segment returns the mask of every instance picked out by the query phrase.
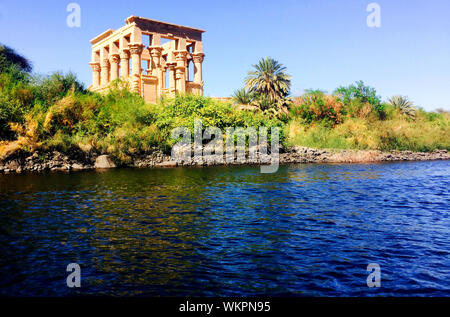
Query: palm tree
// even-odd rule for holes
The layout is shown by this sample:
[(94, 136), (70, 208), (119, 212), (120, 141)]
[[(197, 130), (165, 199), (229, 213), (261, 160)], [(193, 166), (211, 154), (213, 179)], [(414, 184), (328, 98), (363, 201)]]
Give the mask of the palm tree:
[(396, 108), (402, 113), (409, 117), (414, 117), (415, 115), (416, 110), (412, 101), (409, 100), (408, 97), (397, 95), (389, 99), (389, 102), (392, 106)]
[(289, 94), (291, 83), (291, 77), (285, 73), (286, 69), (284, 66), (277, 61), (269, 57), (267, 57), (260, 60), (258, 64), (254, 65), (255, 70), (249, 72), (247, 77), (245, 80), (245, 87), (251, 92), (266, 96), (272, 103), (277, 103)]
[(236, 90), (233, 95), (232, 98), (235, 103), (242, 105), (247, 105), (251, 103), (255, 96), (255, 94), (248, 91), (244, 88), (241, 89), (237, 90)]

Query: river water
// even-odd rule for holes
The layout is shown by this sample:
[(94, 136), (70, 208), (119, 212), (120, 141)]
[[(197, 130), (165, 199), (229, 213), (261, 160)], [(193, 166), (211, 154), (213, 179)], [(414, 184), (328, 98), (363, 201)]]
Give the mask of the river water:
[[(309, 164), (282, 166), (276, 174), (260, 174), (257, 167), (232, 167), (153, 169), (120, 169), (103, 172), (53, 173), (42, 174), (0, 175), (0, 295), (23, 296), (113, 295), (120, 296), (450, 296), (450, 161), (344, 165)], [(66, 283), (68, 263), (78, 263), (81, 267), (81, 288), (68, 288)], [(377, 263), (381, 269), (381, 288), (367, 287), (368, 263)]]

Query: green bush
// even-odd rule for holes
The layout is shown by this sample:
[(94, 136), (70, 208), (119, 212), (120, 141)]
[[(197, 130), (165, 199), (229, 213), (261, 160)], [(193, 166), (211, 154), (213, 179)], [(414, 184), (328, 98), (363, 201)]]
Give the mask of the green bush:
[(354, 84), (350, 85), (346, 87), (342, 86), (337, 88), (334, 92), (335, 95), (339, 97), (347, 108), (348, 113), (353, 117), (361, 117), (361, 113), (364, 115), (368, 115), (368, 111), (364, 111), (365, 105), (370, 105), (372, 111), (374, 111), (379, 118), (383, 119), (387, 116), (385, 111), (386, 105), (382, 103), (381, 98), (377, 94), (375, 88), (365, 85), (363, 81), (358, 81)]
[[(182, 126), (189, 128), (193, 133), (195, 119), (201, 119), (204, 128), (209, 127), (219, 127), (225, 135), (226, 127), (244, 127), (242, 128), (254, 127), (257, 129), (260, 127), (268, 127), (270, 132), (270, 127), (279, 127), (283, 129), (285, 125), (283, 122), (275, 117), (269, 117), (260, 112), (242, 111), (238, 110), (230, 103), (219, 101), (205, 97), (190, 95), (177, 95), (174, 99), (164, 99), (160, 105), (155, 107), (156, 113), (156, 124), (167, 141), (165, 148), (170, 148), (173, 142), (169, 140), (172, 129)], [(285, 139), (284, 134), (281, 132), (280, 139), (282, 143)]]
[(314, 122), (318, 122), (321, 124), (328, 126), (334, 126), (343, 122), (343, 118), (345, 111), (344, 107), (341, 101), (334, 96), (326, 95), (322, 90), (306, 90), (306, 93), (302, 96), (294, 99), (294, 104), (290, 111), (294, 117), (300, 117), (305, 123), (310, 124)]
[(17, 80), (17, 73), (15, 70), (11, 73), (8, 72), (0, 73), (0, 140), (8, 140), (15, 139), (16, 135), (11, 129), (9, 123), (11, 122), (24, 123), (24, 116), (31, 107), (33, 96), (31, 88), (26, 80)]
[(63, 74), (59, 72), (55, 72), (49, 76), (33, 76), (33, 92), (35, 100), (35, 103), (39, 103), (47, 107), (49, 107), (59, 100), (66, 96), (69, 91), (76, 93), (86, 93), (83, 84), (78, 81), (73, 73)]

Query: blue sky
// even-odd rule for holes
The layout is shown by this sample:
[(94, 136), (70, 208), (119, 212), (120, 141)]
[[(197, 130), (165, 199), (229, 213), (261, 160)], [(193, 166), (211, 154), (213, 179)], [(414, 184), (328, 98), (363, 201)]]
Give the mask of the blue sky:
[[(310, 88), (332, 91), (340, 85), (347, 85), (359, 79), (374, 87), (384, 99), (395, 94), (407, 95), (418, 105), (428, 110), (439, 108), (450, 109), (450, 1), (446, 0), (276, 0), (221, 0), (198, 0), (94, 1), (79, 0), (63, 1), (34, 1), (0, 0), (0, 43), (6, 44), (32, 60), (35, 72), (46, 74), (56, 70), (75, 72), (87, 86), (91, 84), (90, 57), (90, 39), (110, 28), (116, 29), (124, 25), (125, 17), (135, 15), (204, 29), (204, 48), (206, 55), (204, 66), (205, 93), (210, 96), (228, 96), (242, 85), (247, 72), (261, 57), (270, 56), (284, 64), (292, 76), (292, 94), (297, 95)], [(69, 28), (66, 24), (66, 6), (73, 1), (81, 6), (81, 28)], [(367, 16), (366, 7), (370, 2), (377, 2), (381, 7), (381, 28), (369, 28), (366, 23)]]

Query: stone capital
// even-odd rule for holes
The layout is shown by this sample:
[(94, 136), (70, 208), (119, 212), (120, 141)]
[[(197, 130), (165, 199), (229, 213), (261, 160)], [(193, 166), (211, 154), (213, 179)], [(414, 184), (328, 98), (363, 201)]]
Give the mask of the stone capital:
[(142, 53), (143, 49), (145, 46), (142, 44), (132, 44), (130, 45), (129, 46), (129, 50), (131, 55), (140, 55)]
[(120, 55), (118, 54), (112, 54), (110, 57), (110, 62), (113, 63), (118, 64), (120, 61)]
[(100, 63), (96, 62), (93, 62), (89, 63), (89, 64), (93, 72), (99, 72), (100, 70)]
[(148, 48), (152, 57), (157, 57), (161, 56), (163, 49), (163, 47), (159, 46), (149, 46)]
[(182, 51), (174, 51), (176, 61), (185, 61), (187, 57), (188, 53), (189, 52), (185, 51), (181, 50)]
[(129, 59), (130, 57), (130, 51), (127, 49), (125, 49), (121, 51), (120, 56), (121, 59)]
[(195, 53), (191, 54), (191, 55), (193, 59), (194, 63), (201, 63), (205, 60), (204, 59), (205, 54), (201, 53)]

